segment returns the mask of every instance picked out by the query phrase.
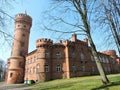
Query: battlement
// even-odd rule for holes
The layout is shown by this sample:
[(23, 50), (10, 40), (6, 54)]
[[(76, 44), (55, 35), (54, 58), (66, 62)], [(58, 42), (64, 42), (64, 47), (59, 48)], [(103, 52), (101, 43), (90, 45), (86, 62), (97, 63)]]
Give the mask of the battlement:
[(53, 40), (45, 38), (41, 38), (43, 39), (38, 39), (36, 42), (36, 47), (38, 47), (44, 45), (53, 45)]
[(32, 19), (29, 15), (21, 13), (19, 15), (18, 13), (15, 17), (15, 22), (22, 21), (29, 23), (31, 26), (32, 22)]

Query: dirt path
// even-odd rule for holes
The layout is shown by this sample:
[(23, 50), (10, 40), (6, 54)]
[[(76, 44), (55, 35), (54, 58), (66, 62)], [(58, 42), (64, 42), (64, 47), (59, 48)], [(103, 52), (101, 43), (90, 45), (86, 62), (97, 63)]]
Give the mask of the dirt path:
[(34, 87), (30, 86), (29, 87), (24, 85), (25, 84), (6, 84), (6, 82), (0, 82), (0, 90), (30, 90)]

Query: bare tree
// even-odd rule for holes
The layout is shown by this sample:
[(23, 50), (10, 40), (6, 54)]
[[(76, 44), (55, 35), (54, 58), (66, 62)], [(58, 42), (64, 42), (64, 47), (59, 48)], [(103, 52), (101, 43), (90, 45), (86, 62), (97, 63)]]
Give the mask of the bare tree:
[(5, 75), (6, 71), (5, 63), (1, 58), (0, 61), (0, 81), (5, 79)]
[[(96, 64), (98, 68), (99, 73), (100, 73), (103, 84), (108, 84), (109, 82), (109, 81), (106, 75), (103, 70), (103, 68), (100, 62), (97, 52), (96, 48), (91, 36), (91, 30), (92, 32), (91, 27), (92, 29), (91, 22), (91, 18), (93, 13), (92, 10), (94, 6), (96, 0), (95, 1), (85, 0), (53, 0), (55, 3), (56, 5), (57, 3), (56, 7), (55, 6), (52, 10), (56, 8), (60, 6), (61, 3), (64, 7), (66, 7), (66, 9), (64, 8), (60, 8), (63, 10), (64, 9), (65, 11), (61, 13), (65, 14), (69, 11), (70, 11), (71, 15), (75, 15), (74, 20), (75, 18), (75, 20), (71, 22), (72, 21), (68, 21), (68, 22), (64, 19), (61, 18), (63, 17), (59, 17), (62, 15), (53, 16), (49, 15), (49, 17), (51, 17), (53, 19), (54, 25), (58, 24), (59, 22), (63, 22), (63, 23), (68, 25), (72, 27), (75, 27), (73, 28), (77, 30), (65, 31), (60, 31), (56, 29), (51, 29), (51, 25), (50, 27), (47, 26), (46, 28), (44, 25), (45, 29), (52, 31), (65, 33), (69, 33), (76, 32), (78, 34), (82, 35), (86, 35), (89, 41), (89, 45), (90, 43), (92, 53), (96, 62)], [(68, 17), (70, 18), (70, 16), (69, 14), (66, 15), (69, 15)], [(72, 17), (71, 19), (73, 19)]]
[(10, 7), (12, 7), (12, 2), (13, 4), (14, 0), (0, 0), (0, 37), (2, 41), (1, 42), (2, 45), (1, 46), (3, 46), (3, 44), (7, 42), (9, 45), (12, 38), (13, 38), (11, 34), (9, 33), (11, 32), (6, 31), (5, 28), (7, 25), (8, 23), (9, 25), (8, 21), (9, 22), (14, 18), (12, 17), (8, 14), (8, 12)]
[(118, 49), (119, 54), (120, 56), (120, 33), (119, 35), (120, 31), (120, 18), (119, 20), (120, 12), (120, 8), (119, 10), (120, 6), (117, 4), (119, 4), (119, 0), (105, 0), (107, 1), (100, 0), (102, 8), (103, 8), (103, 12), (101, 13), (104, 13), (101, 19), (100, 17), (99, 20), (102, 19), (103, 20), (103, 24), (104, 22), (106, 25), (105, 20), (109, 26), (115, 41), (116, 45)]

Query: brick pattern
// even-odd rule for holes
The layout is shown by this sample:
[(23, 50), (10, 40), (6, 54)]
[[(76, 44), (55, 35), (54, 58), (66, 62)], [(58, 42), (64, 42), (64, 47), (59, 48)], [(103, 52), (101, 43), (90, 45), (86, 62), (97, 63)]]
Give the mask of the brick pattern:
[[(82, 41), (77, 39), (77, 35), (73, 33), (72, 37), (72, 41), (67, 40), (63, 42), (61, 40), (57, 43), (53, 43), (53, 41), (49, 39), (40, 39), (36, 41), (36, 50), (33, 51), (26, 56), (25, 75), (24, 80), (44, 81), (55, 79), (59, 79), (66, 78), (76, 77), (88, 75), (94, 75), (99, 74), (95, 61), (93, 57), (89, 46), (88, 45), (88, 41), (89, 40), (85, 39)], [(106, 74), (115, 73), (116, 73), (120, 72), (120, 65), (118, 62), (120, 59), (116, 54), (114, 50), (108, 50), (110, 51), (98, 52), (98, 53), (100, 60), (101, 63)], [(46, 69), (46, 65), (48, 66), (47, 71)], [(35, 57), (37, 58), (34, 58)]]

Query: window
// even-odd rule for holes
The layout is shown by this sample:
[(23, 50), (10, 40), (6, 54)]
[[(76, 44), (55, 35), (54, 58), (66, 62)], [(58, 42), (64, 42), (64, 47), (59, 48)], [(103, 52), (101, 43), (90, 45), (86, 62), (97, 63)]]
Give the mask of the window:
[(85, 66), (82, 66), (82, 71), (85, 72)]
[(39, 51), (37, 54), (37, 58), (40, 58), (41, 53)]
[(24, 28), (26, 28), (26, 25), (24, 25)]
[(84, 60), (84, 54), (82, 52), (80, 55), (81, 60)]
[(26, 43), (22, 42), (21, 43), (21, 47), (24, 47), (24, 44)]
[(92, 54), (91, 57), (91, 61), (94, 61), (94, 58)]
[(23, 57), (23, 52), (22, 51), (19, 52), (21, 57), (22, 55)]
[(61, 57), (61, 53), (60, 52), (56, 52), (56, 58), (60, 58)]
[(32, 74), (32, 68), (30, 68), (30, 74)]
[(75, 58), (75, 52), (72, 52), (71, 55), (72, 58)]
[(61, 65), (57, 65), (56, 70), (57, 68), (57, 72), (61, 72)]
[(22, 34), (23, 37), (25, 37), (25, 34)]
[(37, 59), (37, 56), (34, 56), (34, 63)]
[(29, 59), (29, 63), (32, 63), (32, 59), (33, 58)]
[(20, 25), (17, 26), (20, 27)]
[(38, 64), (36, 67), (36, 73), (38, 73), (40, 69)]
[(13, 73), (10, 73), (10, 79), (13, 75)]
[(92, 66), (92, 72), (95, 72), (95, 68), (96, 67)]
[(72, 68), (72, 72), (75, 72), (76, 71), (76, 67), (73, 63)]
[(36, 71), (35, 67), (33, 67), (33, 73), (37, 72)]
[(21, 62), (18, 64), (22, 67), (24, 67), (24, 63), (22, 62)]
[(46, 52), (45, 54), (45, 58), (49, 58), (50, 56), (49, 52)]
[(49, 72), (49, 66), (47, 65), (45, 65), (45, 72)]
[(27, 75), (28, 71), (27, 73), (27, 68), (25, 71), (25, 75)]

